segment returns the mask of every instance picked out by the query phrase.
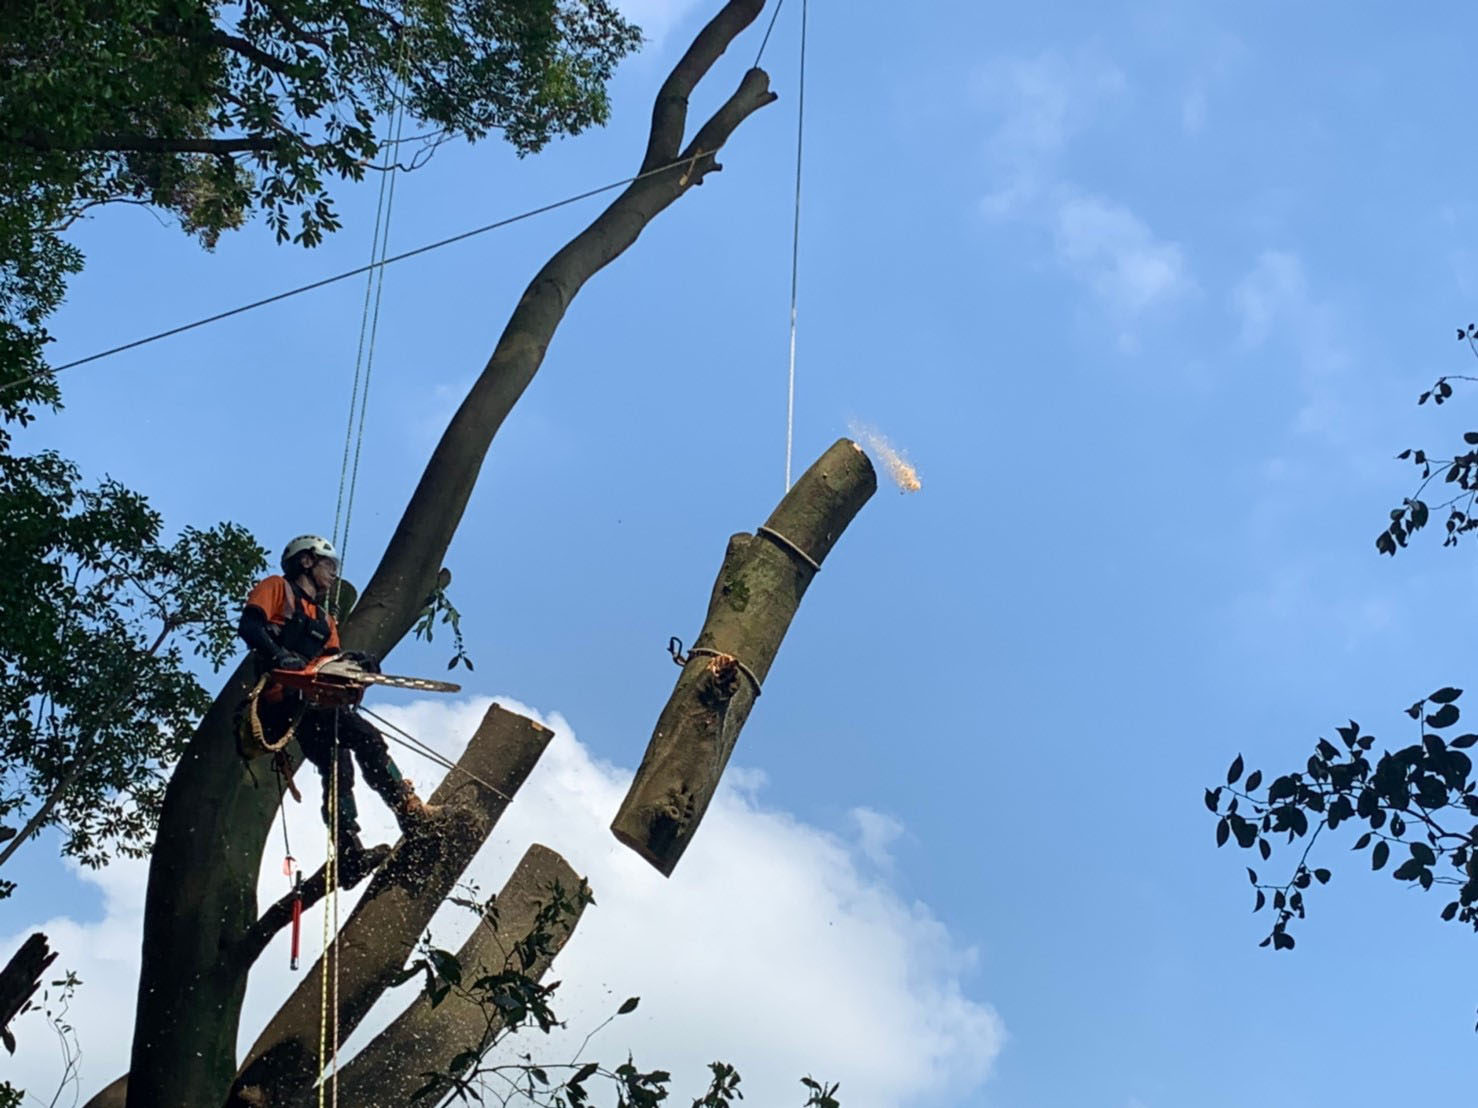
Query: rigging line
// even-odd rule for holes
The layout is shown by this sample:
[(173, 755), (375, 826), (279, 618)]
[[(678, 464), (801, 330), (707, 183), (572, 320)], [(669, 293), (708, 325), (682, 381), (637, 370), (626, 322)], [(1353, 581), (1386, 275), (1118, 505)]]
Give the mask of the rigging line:
[(376, 268), (390, 265), (581, 201), (677, 168), (690, 166), (695, 157), (690, 154), (649, 170), (596, 187), (386, 258), (379, 262), (361, 266), (297, 287), (60, 365), (29, 374), (0, 386), (0, 395), (40, 378), (50, 376), (250, 311), (366, 273)]
[[(339, 550), (341, 568), (347, 558), (350, 531), (365, 425), (384, 282), (385, 269), (382, 264), (370, 278), (375, 287), (372, 313), (369, 320), (369, 339), (364, 362), (364, 382), (354, 443), (352, 467), (349, 473), (347, 498), (344, 508), (342, 544)], [(388, 254), (388, 241), (398, 174), (392, 171), (389, 175), (389, 187), (385, 205), (384, 226), (380, 244), (381, 261)], [(404, 108), (402, 103), (396, 125), (397, 135), (404, 129)], [(346, 462), (348, 457), (349, 439), (346, 434), (345, 449)], [(353, 411), (351, 407), (350, 419), (353, 423)]]
[(783, 7), (784, 0), (779, 0), (772, 14), (756, 56), (753, 68), (758, 68), (774, 27), (780, 11)]
[(794, 415), (798, 277), (798, 258), (801, 206), (802, 164), (808, 0), (802, 0), (796, 154), (795, 188), (791, 275), (789, 356), (785, 464), (785, 488), (788, 493), (791, 487)]
[(362, 705), (359, 710), (385, 726), (397, 734), (388, 736), (391, 740), (428, 758), (449, 771), (459, 773), (480, 785), (510, 804), (514, 801), (508, 794), (492, 785), (480, 777), (448, 759), (443, 755), (392, 722)]
[[(367, 279), (354, 369), (354, 373), (339, 480), (337, 501), (331, 541), (337, 549), (341, 540), (340, 530), (356, 410), (359, 403), (359, 395), (375, 274), (372, 272)], [(396, 173), (389, 149), (394, 120), (387, 122), (386, 140), (378, 193), (370, 256), (371, 265), (386, 253), (381, 244), (381, 225), (386, 222), (386, 199), (387, 185), (393, 182)], [(339, 562), (342, 568), (342, 552)], [(388, 226), (385, 234), (388, 240)]]
[[(325, 903), (322, 928), (322, 945), (323, 951), (320, 968), (320, 1017), (317, 1082), (318, 1086), (317, 1108), (325, 1108), (327, 1089), (322, 1072), (327, 1051), (329, 1007), (330, 916), (329, 905)], [(326, 895), (336, 902), (337, 894), (336, 853), (337, 845), (339, 744), (338, 739), (338, 718), (336, 712), (335, 719), (328, 811), (327, 844), (324, 867)]]

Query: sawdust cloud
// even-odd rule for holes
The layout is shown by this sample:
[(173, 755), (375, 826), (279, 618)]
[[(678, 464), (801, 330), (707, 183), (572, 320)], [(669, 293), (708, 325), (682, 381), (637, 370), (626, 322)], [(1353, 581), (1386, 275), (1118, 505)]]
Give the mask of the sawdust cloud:
[(852, 435), (877, 459), (881, 461), (889, 476), (903, 493), (918, 492), (922, 486), (916, 467), (909, 461), (905, 453), (894, 446), (883, 434), (873, 427), (854, 422), (848, 425)]

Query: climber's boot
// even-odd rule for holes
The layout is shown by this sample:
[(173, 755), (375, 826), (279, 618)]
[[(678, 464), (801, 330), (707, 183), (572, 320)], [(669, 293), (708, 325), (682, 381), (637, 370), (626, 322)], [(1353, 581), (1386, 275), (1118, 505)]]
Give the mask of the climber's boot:
[(428, 830), (438, 820), (443, 816), (444, 810), (440, 805), (428, 805), (416, 794), (413, 784), (408, 778), (400, 782), (401, 795), (394, 808), (399, 825), (403, 833), (409, 835)]
[(367, 848), (362, 843), (356, 830), (346, 829), (339, 834), (339, 851), (337, 859), (338, 883), (342, 889), (352, 889), (377, 868), (391, 852), (390, 846), (382, 844)]

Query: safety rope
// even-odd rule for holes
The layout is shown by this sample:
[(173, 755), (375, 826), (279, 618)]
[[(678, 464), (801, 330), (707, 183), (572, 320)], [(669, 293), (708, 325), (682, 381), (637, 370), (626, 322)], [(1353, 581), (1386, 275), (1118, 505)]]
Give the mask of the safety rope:
[(359, 709), (361, 713), (375, 720), (394, 733), (385, 737), (391, 741), (425, 757), (447, 771), (461, 774), (511, 804), (513, 798), (477, 775), (453, 762), (436, 750), (387, 719), (361, 705)]
[[(370, 260), (373, 267), (367, 279), (352, 392), (339, 483), (333, 537), (342, 568), (347, 552), (355, 493), (363, 440), (384, 282), (385, 266), (398, 170), (391, 153), (404, 130), (404, 101), (400, 98), (394, 116), (394, 138), (387, 137)], [(353, 445), (352, 468), (350, 454), (351, 440)], [(360, 393), (361, 369), (364, 387)], [(356, 401), (358, 406), (356, 427)]]
[[(322, 1076), (324, 1060), (328, 1055), (329, 1011), (329, 960), (334, 961), (334, 1002), (337, 1009), (337, 908), (338, 876), (337, 869), (339, 754), (338, 720), (336, 711), (330, 777), (329, 815), (327, 836), (328, 844), (324, 862), (325, 886), (332, 905), (334, 948), (330, 946), (330, 911), (325, 909), (322, 926), (322, 955), (320, 979), (320, 1017), (318, 1083), (318, 1108), (324, 1108), (328, 1087)], [(333, 1055), (336, 1099), (337, 1025), (337, 1011), (335, 1011)]]
[[(353, 506), (368, 405), (398, 165), (393, 156), (403, 132), (405, 112), (404, 91), (406, 48), (402, 39), (393, 112), (387, 126), (379, 190), (366, 287), (340, 473), (332, 539), (338, 558), (340, 576), (335, 580), (333, 604), (336, 608), (348, 550)], [(335, 707), (332, 750), (330, 817), (328, 823), (325, 875), (329, 904), (324, 913), (319, 1058), (319, 1108), (324, 1108), (326, 1088), (322, 1073), (326, 1058), (330, 1069), (331, 1108), (337, 1108), (340, 1004), (340, 962), (338, 944), (340, 924), (339, 870), (340, 828), (339, 807), (340, 709)], [(330, 960), (332, 964), (331, 1041), (329, 984)], [(330, 947), (330, 915), (333, 940)]]
[(789, 327), (789, 363), (787, 401), (785, 478), (785, 492), (791, 489), (794, 418), (798, 285), (798, 263), (801, 205), (802, 166), (808, 0), (802, 0), (800, 47), (795, 182)]

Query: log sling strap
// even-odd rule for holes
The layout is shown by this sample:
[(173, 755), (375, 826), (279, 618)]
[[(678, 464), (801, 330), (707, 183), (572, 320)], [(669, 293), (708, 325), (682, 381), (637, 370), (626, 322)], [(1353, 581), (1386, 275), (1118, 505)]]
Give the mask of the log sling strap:
[(756, 534), (765, 536), (794, 556), (798, 558), (815, 572), (820, 573), (822, 566), (798, 545), (777, 531), (767, 526), (761, 526), (756, 529)]
[(711, 675), (717, 680), (722, 680), (722, 670), (728, 666), (733, 666), (749, 680), (756, 699), (762, 694), (762, 684), (752, 669), (734, 654), (716, 649), (704, 647), (693, 647), (684, 652), (681, 639), (674, 636), (669, 639), (668, 651), (677, 665), (684, 667), (693, 656), (709, 656), (714, 660), (708, 667)]

